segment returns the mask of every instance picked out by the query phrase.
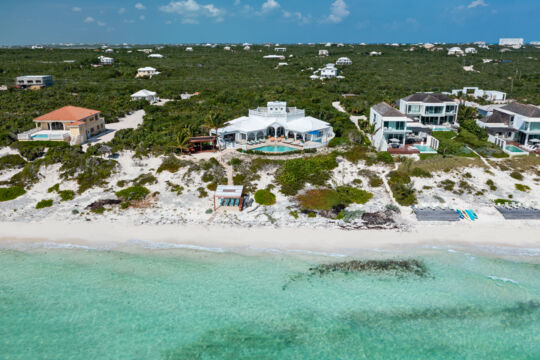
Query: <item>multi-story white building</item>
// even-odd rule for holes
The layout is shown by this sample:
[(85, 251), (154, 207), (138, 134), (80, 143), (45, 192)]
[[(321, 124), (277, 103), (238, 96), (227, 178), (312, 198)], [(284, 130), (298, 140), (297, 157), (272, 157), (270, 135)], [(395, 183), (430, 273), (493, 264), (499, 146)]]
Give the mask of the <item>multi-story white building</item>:
[(330, 63), (326, 65), (326, 67), (320, 70), (320, 77), (323, 78), (335, 78), (338, 74), (338, 70), (335, 66), (334, 64)]
[(53, 80), (51, 75), (27, 75), (25, 76), (20, 76), (16, 78), (16, 86), (20, 88), (41, 87), (53, 86)]
[(524, 42), (524, 39), (522, 38), (500, 38), (499, 42), (499, 46), (523, 46)]
[(150, 78), (155, 75), (159, 74), (159, 73), (155, 68), (151, 67), (142, 67), (144, 68), (139, 68), (137, 73), (136, 77), (150, 77)]
[(458, 89), (452, 90), (452, 95), (459, 96), (460, 94), (467, 95), (471, 96), (475, 98), (482, 98), (489, 101), (496, 102), (502, 102), (506, 100), (506, 93), (504, 92), (492, 90), (483, 90), (476, 87), (465, 87), (462, 89)]
[(389, 147), (398, 148), (403, 148), (405, 145), (407, 130), (407, 123), (412, 120), (406, 116), (401, 112), (384, 102), (378, 104), (371, 107), (370, 112), (370, 124), (374, 125), (373, 139), (373, 145), (380, 151), (386, 151)]
[(350, 58), (346, 57), (341, 57), (336, 61), (336, 65), (352, 65), (352, 62)]
[(399, 100), (399, 110), (405, 115), (418, 121), (424, 125), (434, 125), (453, 124), (457, 122), (458, 105), (454, 100), (447, 96), (439, 93), (417, 93), (406, 97)]
[(98, 59), (101, 65), (113, 65), (114, 63), (114, 59), (110, 57), (100, 56), (99, 55)]
[(518, 142), (523, 145), (527, 145), (533, 142), (540, 140), (540, 108), (536, 106), (514, 102), (493, 110), (491, 115), (477, 121), (478, 125), (487, 129), (488, 133), (491, 135)]

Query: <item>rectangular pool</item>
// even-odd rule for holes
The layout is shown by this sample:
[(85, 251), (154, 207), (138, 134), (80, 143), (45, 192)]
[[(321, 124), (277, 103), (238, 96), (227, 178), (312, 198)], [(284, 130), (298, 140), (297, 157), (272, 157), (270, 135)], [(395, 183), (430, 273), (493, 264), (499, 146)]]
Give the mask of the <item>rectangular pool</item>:
[(520, 148), (513, 145), (506, 145), (505, 150), (512, 153), (525, 153), (525, 151), (521, 149)]
[(438, 152), (429, 146), (425, 145), (412, 145), (420, 151), (420, 153), (425, 154), (423, 153), (430, 154), (435, 154)]
[(432, 129), (433, 132), (442, 131), (446, 132), (451, 131), (451, 129), (446, 127), (436, 127)]
[(31, 138), (34, 139), (48, 139), (49, 137), (49, 135), (47, 134), (35, 134), (37, 135), (32, 135)]
[(250, 149), (254, 151), (269, 152), (276, 152), (280, 153), (284, 152), (288, 152), (297, 150), (297, 149), (285, 146), (275, 145), (271, 145), (267, 146), (264, 146), (256, 148)]

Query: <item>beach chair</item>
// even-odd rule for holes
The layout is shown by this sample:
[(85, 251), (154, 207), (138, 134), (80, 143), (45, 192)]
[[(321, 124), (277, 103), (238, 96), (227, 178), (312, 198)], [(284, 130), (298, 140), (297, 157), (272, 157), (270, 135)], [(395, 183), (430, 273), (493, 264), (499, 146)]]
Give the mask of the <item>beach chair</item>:
[(230, 199), (225, 199), (225, 206), (229, 206)]
[(235, 201), (234, 206), (238, 206), (239, 204), (239, 199), (235, 199)]

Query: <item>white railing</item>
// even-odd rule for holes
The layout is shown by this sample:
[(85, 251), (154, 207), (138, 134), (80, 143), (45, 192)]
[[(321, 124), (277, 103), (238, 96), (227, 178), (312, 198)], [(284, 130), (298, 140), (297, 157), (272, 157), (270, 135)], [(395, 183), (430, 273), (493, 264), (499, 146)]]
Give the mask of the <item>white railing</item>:
[(25, 140), (32, 140), (31, 135), (41, 130), (40, 128), (35, 128), (24, 132), (17, 135), (17, 139), (20, 140), (24, 141)]
[(488, 135), (488, 141), (494, 144), (504, 150), (506, 146), (506, 140), (502, 138), (497, 137), (492, 135)]
[(429, 134), (426, 140), (426, 145), (430, 146), (430, 147), (436, 151), (438, 150), (440, 142), (439, 141), (439, 140), (430, 135)]

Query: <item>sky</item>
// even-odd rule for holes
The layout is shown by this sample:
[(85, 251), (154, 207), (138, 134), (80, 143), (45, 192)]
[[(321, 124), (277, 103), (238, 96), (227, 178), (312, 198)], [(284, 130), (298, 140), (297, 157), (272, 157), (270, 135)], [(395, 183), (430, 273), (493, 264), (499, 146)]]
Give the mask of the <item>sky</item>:
[(295, 43), (322, 42), (365, 43), (467, 42), (480, 41), (495, 42), (501, 37), (521, 37), (528, 41), (540, 41), (540, 0), (251, 0), (16, 0), (0, 0), (0, 45), (71, 43), (149, 44), (154, 43), (174, 44), (189, 43), (262, 43), (266, 42)]

